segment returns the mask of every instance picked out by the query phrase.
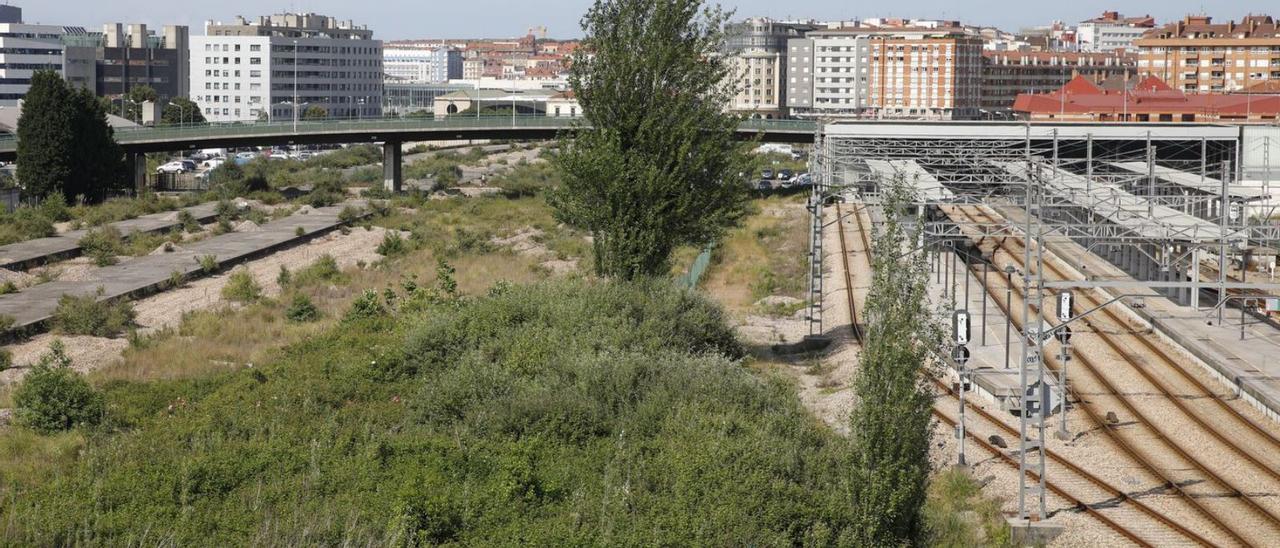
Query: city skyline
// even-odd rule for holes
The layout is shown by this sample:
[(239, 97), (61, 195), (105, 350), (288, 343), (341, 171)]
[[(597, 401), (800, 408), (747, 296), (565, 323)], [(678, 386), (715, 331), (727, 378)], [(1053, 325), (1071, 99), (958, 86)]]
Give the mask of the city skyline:
[[(205, 20), (226, 21), (239, 14), (248, 17), (291, 11), (320, 13), (373, 28), (376, 38), (386, 40), (425, 38), (497, 38), (521, 36), (531, 27), (545, 27), (550, 38), (577, 38), (580, 34), (578, 20), (590, 4), (590, 0), (552, 0), (514, 4), (503, 0), (478, 0), (465, 4), (430, 5), (389, 2), (366, 3), (353, 10), (352, 4), (333, 0), (286, 1), (277, 5), (249, 0), (227, 0), (203, 11), (193, 12), (190, 5), (157, 0), (123, 0), (106, 4), (92, 0), (62, 0), (55, 3), (12, 3), (24, 9), (26, 22), (95, 28), (104, 23), (126, 21), (156, 25), (174, 24), (190, 26), (193, 35), (202, 34)], [(830, 20), (881, 17), (949, 19), (1013, 31), (1023, 27), (1046, 25), (1057, 19), (1072, 25), (1111, 9), (1127, 15), (1150, 15), (1163, 22), (1202, 12), (1214, 17), (1236, 19), (1250, 13), (1266, 14), (1268, 8), (1261, 3), (1232, 0), (1206, 4), (1200, 0), (1117, 2), (1089, 0), (1062, 5), (1051, 5), (1003, 0), (976, 2), (962, 8), (940, 0), (908, 0), (895, 3), (895, 9), (819, 0), (787, 4), (785, 9), (765, 0), (740, 0), (721, 3), (727, 8), (736, 10), (735, 18), (754, 16)]]

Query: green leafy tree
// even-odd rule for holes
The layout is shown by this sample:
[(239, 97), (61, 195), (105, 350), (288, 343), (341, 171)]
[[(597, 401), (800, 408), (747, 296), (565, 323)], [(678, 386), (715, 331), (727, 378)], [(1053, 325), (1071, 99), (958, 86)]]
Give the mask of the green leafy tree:
[(928, 267), (924, 254), (907, 252), (911, 247), (908, 233), (897, 219), (906, 214), (907, 195), (903, 184), (897, 183), (886, 193), (884, 229), (874, 238), (873, 277), (866, 304), (868, 331), (860, 368), (853, 382), (859, 403), (851, 414), (853, 491), (857, 545), (890, 546), (919, 545), (923, 540), (924, 528), (923, 514), (930, 467), (928, 458), (933, 398), (927, 378), (934, 363), (930, 356), (941, 347), (942, 334), (927, 299)]
[(126, 165), (123, 151), (114, 138), (114, 132), (107, 120), (107, 114), (94, 94), (87, 90), (81, 89), (71, 92), (74, 107), (71, 127), (75, 138), (70, 155), (74, 162), (75, 169), (74, 176), (67, 181), (61, 190), (65, 196), (83, 196), (91, 202), (101, 202), (113, 191), (127, 187)]
[(574, 136), (562, 139), (562, 152), (555, 161), (563, 176), (562, 185), (547, 196), (559, 220), (592, 233), (596, 273), (625, 279), (666, 274), (673, 248), (686, 245), (702, 247), (716, 240), (744, 214), (747, 189), (736, 176), (749, 162), (743, 147), (734, 140), (738, 119), (723, 111), (734, 90), (724, 84), (732, 73), (732, 62), (721, 53), (726, 13), (699, 0), (597, 0), (582, 20), (586, 39), (573, 60), (570, 82), (582, 106), (585, 123)]
[(100, 422), (105, 408), (103, 396), (91, 387), (82, 374), (72, 369), (61, 341), (54, 341), (49, 352), (29, 371), (14, 393), (13, 398), (16, 415), (20, 423), (38, 432), (49, 433), (66, 430), (79, 426), (93, 426)]
[(185, 97), (177, 97), (171, 101), (164, 107), (161, 120), (163, 124), (200, 124), (206, 122), (200, 108), (196, 103)]
[(76, 107), (72, 100), (72, 92), (58, 73), (51, 71), (39, 71), (33, 75), (30, 87), (22, 104), (17, 133), (17, 177), (28, 195), (42, 198), (53, 192), (65, 189), (69, 184), (78, 167), (70, 154), (77, 140), (73, 128)]
[(307, 120), (320, 120), (328, 117), (328, 112), (322, 107), (313, 105), (304, 110), (300, 119)]

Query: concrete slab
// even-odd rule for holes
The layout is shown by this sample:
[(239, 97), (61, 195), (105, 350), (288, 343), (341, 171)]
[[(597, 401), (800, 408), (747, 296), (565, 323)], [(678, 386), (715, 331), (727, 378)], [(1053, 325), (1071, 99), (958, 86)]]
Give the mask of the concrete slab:
[[(12, 270), (26, 270), (49, 262), (78, 256), (81, 250), (79, 242), (90, 231), (86, 229), (66, 232), (52, 237), (36, 239), (0, 246), (0, 268)], [(117, 229), (123, 235), (134, 233), (150, 233), (168, 230), (181, 224), (177, 219), (178, 210), (152, 214), (108, 224)], [(185, 208), (198, 221), (203, 222), (215, 218), (216, 201)]]
[(163, 288), (174, 272), (180, 272), (187, 278), (202, 275), (198, 257), (212, 255), (223, 268), (264, 255), (322, 234), (340, 226), (339, 214), (347, 203), (331, 207), (315, 209), (306, 214), (297, 214), (261, 225), (260, 230), (252, 232), (228, 233), (186, 245), (180, 250), (171, 253), (134, 258), (115, 265), (94, 270), (90, 278), (83, 281), (54, 281), (30, 287), (19, 292), (0, 296), (0, 314), (14, 318), (13, 329), (28, 332), (40, 329), (51, 317), (62, 295), (93, 295), (101, 291), (100, 299), (129, 298), (154, 292)]
[(1042, 521), (1033, 521), (1016, 518), (1006, 518), (1011, 528), (1011, 543), (1016, 546), (1048, 546), (1063, 530), (1063, 525)]

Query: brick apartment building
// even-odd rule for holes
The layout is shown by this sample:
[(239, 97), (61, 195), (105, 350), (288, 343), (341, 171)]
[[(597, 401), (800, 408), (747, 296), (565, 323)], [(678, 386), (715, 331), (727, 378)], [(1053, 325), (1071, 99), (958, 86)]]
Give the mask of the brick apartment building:
[(1109, 80), (1127, 81), (1134, 76), (1136, 68), (1136, 57), (1122, 52), (1104, 53), (1059, 52), (1053, 51), (1022, 52), (988, 51), (983, 53), (982, 106), (984, 114), (999, 118), (1009, 116), (1017, 95), (1027, 93), (1047, 93), (1055, 91), (1076, 77), (1081, 76), (1094, 83), (1100, 85)]
[(1152, 30), (1135, 42), (1138, 52), (1138, 70), (1139, 74), (1156, 76), (1176, 90), (1193, 93), (1226, 92), (1242, 90), (1264, 81), (1280, 79), (1280, 27), (1271, 16), (1249, 15), (1238, 22), (1214, 23), (1209, 16), (1189, 16), (1180, 21)]

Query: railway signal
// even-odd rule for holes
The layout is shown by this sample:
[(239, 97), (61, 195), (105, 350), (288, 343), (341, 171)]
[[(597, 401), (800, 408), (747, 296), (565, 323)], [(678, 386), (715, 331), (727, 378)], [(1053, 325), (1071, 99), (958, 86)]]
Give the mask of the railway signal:
[(952, 351), (952, 360), (956, 363), (959, 380), (959, 419), (956, 426), (956, 434), (958, 442), (958, 453), (957, 464), (962, 467), (966, 466), (965, 447), (965, 393), (969, 388), (970, 379), (966, 365), (972, 356), (966, 345), (969, 343), (971, 334), (970, 315), (967, 310), (956, 310), (953, 315), (953, 337), (955, 345)]

